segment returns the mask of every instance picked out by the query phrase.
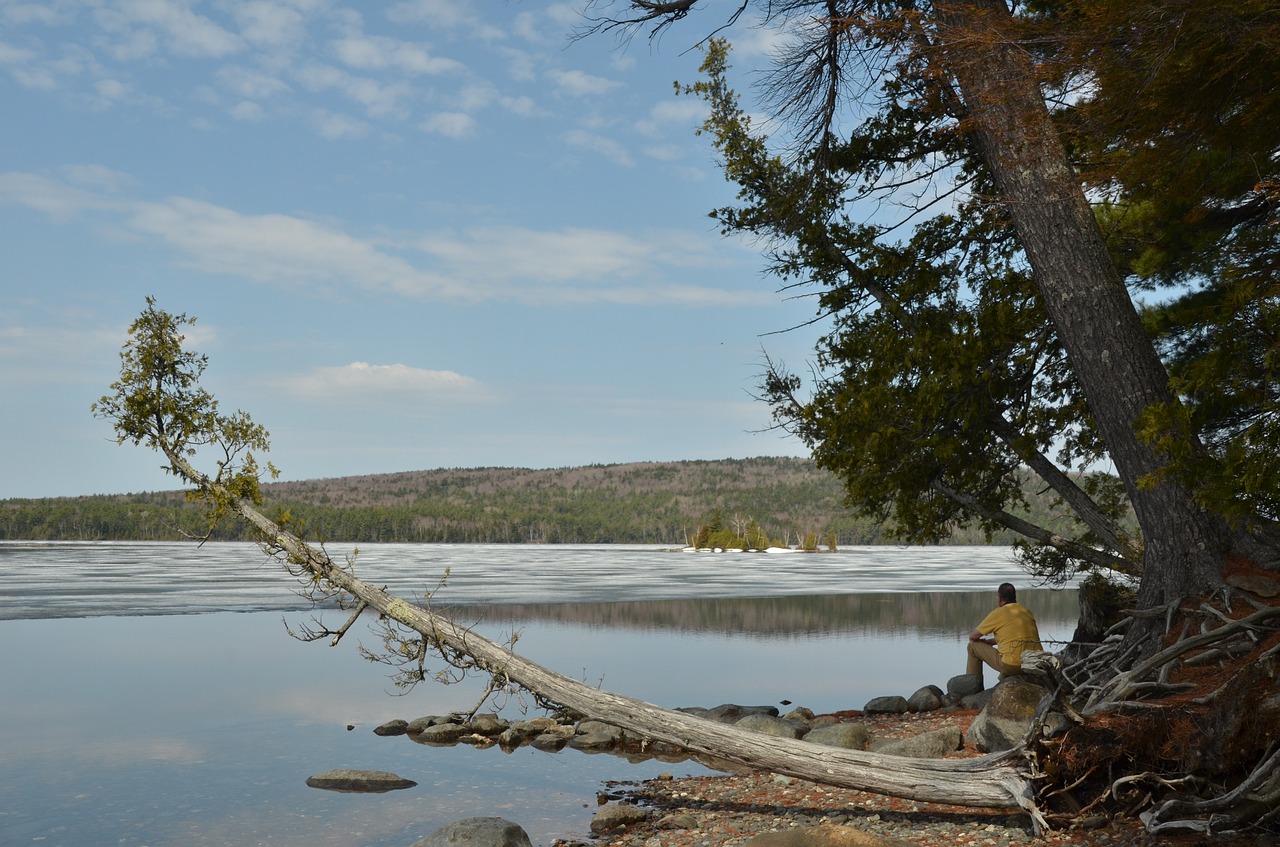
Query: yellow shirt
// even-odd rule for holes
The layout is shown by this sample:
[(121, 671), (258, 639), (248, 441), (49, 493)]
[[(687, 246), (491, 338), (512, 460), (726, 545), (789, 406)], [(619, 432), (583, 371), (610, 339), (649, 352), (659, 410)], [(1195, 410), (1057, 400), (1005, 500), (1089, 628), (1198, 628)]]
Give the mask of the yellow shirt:
[(992, 611), (977, 627), (977, 631), (984, 636), (994, 634), (1002, 661), (1007, 665), (1021, 667), (1021, 653), (1026, 649), (1043, 650), (1036, 622), (1029, 610), (1017, 603), (1007, 603)]

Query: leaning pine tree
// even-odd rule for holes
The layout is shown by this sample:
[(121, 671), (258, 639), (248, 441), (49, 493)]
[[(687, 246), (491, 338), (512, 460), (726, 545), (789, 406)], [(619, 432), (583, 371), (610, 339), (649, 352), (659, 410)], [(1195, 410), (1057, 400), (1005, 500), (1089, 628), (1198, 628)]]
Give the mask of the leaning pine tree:
[[(709, 40), (703, 81), (685, 88), (711, 106), (706, 124), (740, 201), (714, 213), (726, 232), (760, 238), (789, 290), (815, 289), (828, 331), (819, 341), (809, 396), (799, 377), (768, 361), (763, 388), (779, 423), (807, 441), (819, 464), (841, 476), (854, 509), (894, 519), (907, 540), (931, 541), (958, 520), (1021, 533), (1027, 565), (1051, 578), (1081, 570), (1128, 575), (1138, 582), (1131, 612), (1110, 631), (1091, 613), (1088, 627), (1104, 645), (1067, 674), (1086, 695), (1085, 717), (1106, 713), (1072, 734), (1046, 772), (1073, 776), (1076, 794), (1144, 802), (1153, 829), (1208, 816), (1195, 826), (1227, 830), (1275, 818), (1280, 710), (1273, 631), (1251, 629), (1271, 616), (1280, 565), (1280, 353), (1280, 280), (1280, 9), (1265, 0), (934, 0), (781, 0), (756, 10), (785, 40), (764, 80), (765, 105), (787, 136), (775, 151), (740, 107), (727, 79), (727, 42)], [(595, 30), (666, 32), (695, 9), (693, 2), (602, 2), (589, 6)], [(1071, 538), (1017, 518), (1022, 469), (1036, 473), (1080, 527)], [(1129, 286), (1157, 301), (1140, 312)], [(1105, 462), (1116, 469), (1115, 479), (1088, 470)], [(750, 11), (743, 0), (730, 23)]]

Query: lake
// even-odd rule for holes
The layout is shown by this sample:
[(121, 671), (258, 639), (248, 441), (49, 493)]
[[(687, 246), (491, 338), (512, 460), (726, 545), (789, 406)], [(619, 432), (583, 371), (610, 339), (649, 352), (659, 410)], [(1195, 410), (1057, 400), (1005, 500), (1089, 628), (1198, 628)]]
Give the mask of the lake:
[[(497, 814), (520, 823), (536, 844), (585, 835), (601, 782), (708, 772), (697, 763), (631, 762), (608, 755), (428, 747), (370, 732), (384, 721), (471, 708), (482, 690), (479, 681), (395, 691), (385, 666), (362, 659), (356, 644), (377, 645), (371, 629), (359, 625), (335, 648), (288, 637), (314, 613), (291, 590), (294, 583), (251, 544), (0, 543), (0, 797), (0, 827), (5, 845), (355, 845), (405, 847), (452, 819)], [(468, 545), (372, 545), (331, 548), (332, 555), (353, 555), (358, 575), (405, 596), (424, 597), (498, 641), (517, 631), (519, 652), (559, 672), (664, 706), (795, 703), (821, 712), (860, 707), (873, 696), (910, 693), (963, 671), (966, 633), (991, 609), (999, 581), (1027, 584), (1007, 548), (853, 548), (822, 554), (694, 554), (638, 546)], [(306, 777), (337, 766), (393, 771), (420, 783), (415, 788), (378, 795), (344, 794), (307, 788)], [(1066, 641), (1076, 623), (1075, 591), (1022, 589), (1019, 599), (1037, 614), (1045, 641)], [(501, 714), (517, 720), (526, 704), (509, 702)], [(324, 621), (335, 626), (346, 616), (321, 610)]]

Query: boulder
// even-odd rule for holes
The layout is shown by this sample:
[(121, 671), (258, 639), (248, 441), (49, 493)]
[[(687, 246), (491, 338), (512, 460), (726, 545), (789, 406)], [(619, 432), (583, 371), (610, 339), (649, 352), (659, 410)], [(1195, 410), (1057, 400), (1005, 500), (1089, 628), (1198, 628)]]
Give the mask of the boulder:
[(743, 706), (735, 704), (723, 704), (707, 710), (702, 716), (708, 719), (730, 724), (734, 724), (742, 718), (749, 715), (760, 714), (777, 717), (780, 711), (774, 706)]
[(451, 715), (431, 715), (418, 718), (411, 721), (406, 724), (406, 731), (411, 734), (416, 734), (436, 725), (458, 723), (458, 721)]
[(824, 824), (814, 827), (796, 827), (788, 830), (758, 834), (745, 843), (746, 847), (912, 847), (911, 842), (849, 826), (830, 824)]
[(516, 747), (527, 740), (543, 733), (552, 727), (559, 726), (558, 722), (551, 718), (541, 717), (516, 722), (500, 733), (499, 742), (505, 747)]
[(473, 734), (471, 729), (467, 724), (449, 723), (442, 723), (426, 727), (417, 733), (410, 733), (412, 740), (426, 744), (453, 744), (466, 735)]
[(984, 690), (983, 678), (981, 674), (963, 674), (950, 678), (947, 683), (946, 694), (952, 700), (957, 702), (967, 696), (979, 693)]
[(861, 724), (847, 723), (836, 723), (815, 728), (805, 735), (804, 739), (809, 742), (847, 749), (860, 750), (866, 750), (870, 742), (870, 734), (866, 727)]
[(416, 786), (417, 783), (386, 771), (363, 770), (344, 768), (339, 768), (311, 776), (305, 782), (310, 787), (334, 791), (356, 793), (382, 793)]
[(569, 739), (568, 744), (572, 748), (585, 751), (594, 751), (611, 750), (623, 743), (625, 735), (622, 729), (615, 726), (597, 721), (584, 721), (579, 723), (573, 736)]
[(517, 824), (499, 817), (474, 817), (453, 822), (445, 825), (426, 837), (415, 842), (412, 847), (532, 847), (528, 834)]
[(481, 713), (475, 715), (470, 722), (472, 731), (477, 734), (487, 736), (495, 736), (500, 734), (510, 727), (510, 723), (500, 718), (494, 713)]
[(733, 726), (774, 737), (797, 739), (802, 737), (808, 729), (807, 725), (765, 714), (756, 713), (744, 716), (735, 722)]
[(912, 712), (929, 712), (942, 708), (944, 692), (938, 687), (934, 685), (929, 685), (919, 689), (907, 699), (908, 710)]
[(634, 805), (628, 804), (609, 803), (599, 808), (590, 824), (590, 829), (593, 835), (599, 834), (626, 827), (649, 819), (650, 815), (647, 811)]
[(407, 732), (408, 724), (404, 719), (396, 719), (384, 723), (374, 728), (373, 732), (380, 736), (396, 736), (405, 734)]
[(885, 713), (892, 713), (899, 714), (908, 712), (908, 704), (905, 698), (894, 695), (874, 698), (863, 706), (863, 712), (868, 714)]
[(871, 749), (875, 752), (913, 758), (941, 758), (959, 748), (963, 742), (963, 737), (959, 729), (954, 727), (947, 727), (920, 734), (909, 738), (883, 741), (872, 745)]
[(1010, 749), (1023, 741), (1030, 726), (1030, 722), (1040, 702), (1048, 693), (1042, 686), (1013, 677), (1000, 683), (992, 690), (989, 701), (970, 726), (968, 734), (971, 741), (983, 752), (996, 752)]

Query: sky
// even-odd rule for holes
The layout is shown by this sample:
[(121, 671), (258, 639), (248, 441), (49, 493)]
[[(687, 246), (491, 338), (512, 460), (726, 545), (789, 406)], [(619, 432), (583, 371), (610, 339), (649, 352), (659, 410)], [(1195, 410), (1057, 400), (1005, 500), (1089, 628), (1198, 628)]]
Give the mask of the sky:
[[(359, 3), (336, 0), (0, 0), (0, 398), (0, 499), (152, 491), (180, 487), (148, 450), (116, 444), (110, 424), (89, 412), (116, 376), (128, 327), (154, 295), (159, 308), (197, 318), (187, 342), (210, 359), (204, 382), (226, 411), (243, 409), (272, 433), (270, 459), (288, 480), (455, 467), (563, 467), (583, 464), (804, 455), (802, 443), (769, 427), (769, 408), (753, 397), (765, 354), (803, 372), (816, 338), (813, 301), (789, 296), (765, 272), (759, 244), (722, 236), (708, 212), (734, 200), (709, 141), (695, 133), (705, 111), (695, 98), (675, 96), (673, 83), (697, 81), (697, 41), (715, 27), (716, 4), (653, 41), (570, 37), (584, 23), (575, 3), (424, 0)], [(765, 66), (771, 33), (741, 23), (730, 34), (746, 107), (750, 108), (748, 69)]]

